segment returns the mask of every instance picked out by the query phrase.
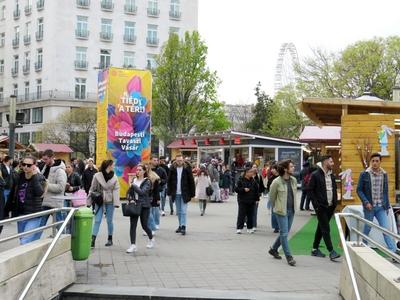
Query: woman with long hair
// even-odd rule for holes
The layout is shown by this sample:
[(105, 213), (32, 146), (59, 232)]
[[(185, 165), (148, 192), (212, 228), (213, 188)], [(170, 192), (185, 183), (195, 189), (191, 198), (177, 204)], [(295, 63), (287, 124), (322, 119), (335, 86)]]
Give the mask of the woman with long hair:
[(151, 205), (149, 217), (148, 226), (152, 231), (154, 236), (154, 232), (159, 229), (160, 221), (160, 187), (159, 189), (160, 178), (157, 173), (153, 171), (149, 165), (146, 165), (146, 169), (148, 170), (148, 177), (151, 182), (151, 189), (150, 193), (151, 201)]
[(205, 213), (206, 206), (207, 204), (207, 200), (209, 197), (206, 193), (206, 188), (210, 186), (211, 186), (211, 180), (205, 167), (201, 167), (195, 179), (195, 197), (199, 202), (200, 211), (200, 215), (203, 216)]
[(92, 192), (98, 192), (102, 194), (103, 198), (103, 204), (101, 205), (95, 204), (95, 222), (93, 227), (91, 248), (95, 248), (95, 241), (98, 234), (104, 211), (105, 211), (108, 231), (108, 240), (105, 246), (112, 246), (113, 244), (112, 238), (113, 232), (113, 222), (114, 208), (118, 208), (120, 205), (120, 186), (117, 178), (113, 171), (114, 167), (114, 163), (113, 160), (104, 160), (101, 164), (99, 172), (95, 174), (89, 191), (88, 200), (88, 205), (92, 206), (92, 197), (91, 199)]
[(151, 185), (151, 181), (148, 177), (148, 170), (145, 165), (139, 164), (136, 169), (136, 177), (133, 181), (128, 191), (129, 198), (136, 202), (141, 204), (142, 207), (140, 216), (130, 216), (130, 234), (131, 246), (125, 251), (128, 253), (132, 253), (137, 251), (136, 240), (136, 231), (138, 219), (140, 218), (141, 225), (143, 229), (146, 233), (149, 239), (149, 241), (146, 247), (149, 248), (153, 248), (155, 243), (152, 232), (148, 226), (148, 221), (150, 212), (151, 204), (151, 195), (150, 195), (152, 187)]

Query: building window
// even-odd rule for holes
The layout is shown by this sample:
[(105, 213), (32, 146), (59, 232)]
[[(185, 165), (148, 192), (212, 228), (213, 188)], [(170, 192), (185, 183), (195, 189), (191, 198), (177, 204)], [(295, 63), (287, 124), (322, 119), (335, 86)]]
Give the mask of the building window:
[(3, 101), (4, 99), (4, 91), (3, 87), (0, 87), (0, 101)]
[(20, 34), (20, 30), (19, 26), (15, 26), (14, 29), (14, 36), (15, 40), (19, 42)]
[(87, 69), (87, 48), (85, 47), (76, 47), (76, 56), (75, 67), (79, 69)]
[(18, 113), (22, 113), (24, 114), (24, 118), (22, 122), (20, 123), (23, 124), (30, 124), (30, 109), (23, 109), (21, 110), (17, 110)]
[(86, 79), (84, 78), (75, 78), (75, 98), (78, 99), (86, 99)]
[(1, 20), (5, 20), (6, 11), (6, 7), (4, 4), (1, 9)]
[(156, 25), (148, 24), (147, 33), (147, 40), (146, 40), (148, 45), (158, 45), (158, 36), (157, 32), (158, 26)]
[(43, 121), (43, 108), (41, 107), (37, 108), (33, 108), (32, 111), (32, 123), (42, 123)]
[(14, 59), (13, 62), (12, 75), (14, 75), (18, 74), (19, 66), (19, 55), (14, 55), (13, 58)]
[(170, 7), (169, 15), (171, 19), (180, 19), (181, 15), (180, 8), (180, 1), (178, 0), (171, 0)]
[(18, 97), (18, 84), (13, 84), (13, 95), (17, 97)]
[(112, 40), (112, 20), (110, 19), (103, 19), (102, 17), (101, 22), (101, 28), (100, 37), (105, 40)]
[(37, 71), (42, 69), (43, 61), (43, 52), (42, 48), (40, 48), (36, 50), (36, 57), (35, 68)]
[(0, 62), (0, 74), (3, 74), (4, 72), (4, 59), (1, 59)]
[(26, 81), (24, 84), (24, 98), (26, 101), (29, 100), (29, 85), (30, 87), (29, 81)]
[(136, 14), (137, 10), (137, 6), (135, 4), (135, 0), (126, 0), (125, 3), (124, 9), (125, 13), (130, 14)]
[(5, 33), (4, 32), (0, 34), (0, 47), (4, 47), (5, 43)]
[(2, 125), (3, 119), (3, 113), (0, 113), (0, 127), (4, 126)]
[(147, 12), (148, 16), (155, 17), (157, 17), (159, 14), (158, 4), (158, 0), (150, 0), (148, 1), (148, 5)]
[(42, 143), (42, 131), (38, 131), (36, 132), (32, 132), (32, 143)]
[(36, 36), (36, 40), (39, 41), (43, 39), (44, 26), (43, 19), (43, 18), (39, 18), (38, 20)]
[(24, 74), (27, 74), (29, 72), (30, 66), (30, 53), (29, 51), (24, 53), (24, 61), (23, 70)]
[(169, 27), (169, 34), (175, 34), (179, 35), (180, 28), (176, 27)]
[(124, 32), (124, 41), (128, 43), (132, 43), (135, 42), (136, 39), (135, 34), (135, 22), (130, 22), (126, 21), (125, 23)]
[(23, 133), (19, 133), (19, 142), (24, 145), (29, 145), (30, 141), (30, 132), (21, 132)]
[(156, 55), (154, 54), (147, 54), (147, 60), (146, 69), (153, 70), (157, 67), (156, 59)]
[(111, 50), (100, 49), (100, 61), (99, 68), (102, 69), (108, 68), (111, 64)]
[(36, 82), (36, 97), (37, 99), (41, 99), (42, 97), (42, 81), (41, 79), (37, 79)]
[(76, 36), (84, 38), (87, 38), (89, 34), (88, 29), (88, 17), (84, 16), (77, 16), (77, 21)]
[(130, 51), (124, 51), (124, 62), (123, 66), (126, 68), (133, 68), (135, 66), (134, 63), (134, 57), (135, 53)]

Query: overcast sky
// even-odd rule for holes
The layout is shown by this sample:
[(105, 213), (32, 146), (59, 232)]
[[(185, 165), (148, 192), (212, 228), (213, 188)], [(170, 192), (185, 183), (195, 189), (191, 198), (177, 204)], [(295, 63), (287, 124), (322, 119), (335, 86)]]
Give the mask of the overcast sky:
[(208, 60), (210, 68), (217, 71), (218, 75), (222, 82), (219, 88), (219, 100), (234, 104), (255, 103), (254, 87), (260, 80), (265, 91), (273, 96), (275, 68), (281, 43), (290, 42), (295, 44), (300, 59), (311, 54), (311, 49), (320, 47), (327, 50), (340, 51), (353, 42), (378, 36), (386, 37), (392, 35), (400, 35), (400, 1), (390, 0), (277, 0), (199, 0), (199, 32), (209, 47)]

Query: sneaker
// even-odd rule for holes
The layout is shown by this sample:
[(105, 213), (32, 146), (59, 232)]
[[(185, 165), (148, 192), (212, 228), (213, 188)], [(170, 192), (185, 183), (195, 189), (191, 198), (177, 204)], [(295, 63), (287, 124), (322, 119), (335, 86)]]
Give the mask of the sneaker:
[(292, 256), (286, 256), (287, 262), (290, 266), (294, 266), (296, 265), (296, 261), (294, 260)]
[(254, 227), (252, 228), (254, 232), (258, 230), (256, 229), (258, 228)]
[(283, 258), (279, 255), (278, 251), (272, 248), (269, 248), (271, 249), (267, 252), (276, 259), (281, 259)]
[(166, 215), (165, 211), (162, 211), (161, 214), (161, 216), (165, 216)]
[(236, 234), (241, 234), (242, 233), (241, 229), (237, 229), (236, 232)]
[(279, 233), (279, 229), (275, 228), (273, 232), (275, 233)]
[(155, 225), (155, 229), (158, 230), (159, 230), (160, 226), (159, 228), (159, 225)]
[(311, 256), (319, 257), (323, 258), (327, 256), (326, 255), (318, 249), (313, 249), (311, 252)]
[(149, 240), (148, 244), (145, 246), (149, 249), (154, 248), (155, 243), (155, 239), (153, 238), (150, 240)]
[(131, 244), (131, 245), (126, 251), (126, 253), (132, 253), (137, 251), (137, 248), (135, 244)]
[(247, 229), (247, 233), (252, 234), (256, 233), (255, 232), (254, 228), (250, 229)]
[(334, 260), (341, 257), (335, 250), (332, 250), (329, 255), (330, 260)]

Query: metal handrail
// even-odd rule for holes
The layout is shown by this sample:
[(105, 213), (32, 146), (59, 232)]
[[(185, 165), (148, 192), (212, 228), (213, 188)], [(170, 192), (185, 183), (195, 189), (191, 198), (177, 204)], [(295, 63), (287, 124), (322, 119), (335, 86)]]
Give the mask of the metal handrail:
[[(0, 222), (0, 226), (8, 223), (20, 221), (33, 218), (53, 214), (53, 223), (48, 225), (44, 226), (25, 232), (11, 236), (6, 238), (0, 239), (0, 243), (16, 238), (34, 233), (49, 228), (53, 227), (53, 239), (51, 243), (46, 252), (39, 263), (29, 281), (22, 292), (18, 299), (21, 300), (25, 299), (26, 296), (34, 281), (38, 275), (47, 259), (68, 223), (71, 219), (75, 212), (76, 208), (70, 207), (66, 207), (62, 208), (57, 208), (44, 211), (27, 215), (4, 220)], [(55, 222), (55, 213), (62, 211), (69, 211), (69, 212), (64, 221)], [(56, 227), (61, 224), (61, 226), (55, 234)]]
[[(351, 259), (350, 255), (349, 255), (347, 243), (345, 238), (340, 220), (341, 217), (348, 217), (356, 219), (357, 223), (357, 228), (351, 227), (349, 231), (356, 233), (357, 237), (356, 246), (364, 246), (361, 240), (361, 237), (378, 248), (390, 257), (396, 261), (400, 262), (400, 256), (390, 251), (363, 233), (358, 230), (360, 223), (361, 222), (379, 230), (384, 233), (390, 236), (400, 240), (400, 235), (394, 233), (385, 228), (382, 227), (353, 213), (336, 213), (335, 216), (336, 224), (338, 228), (339, 234), (343, 248), (349, 271), (355, 294), (357, 300), (361, 300), (359, 291), (357, 283), (355, 277)], [(397, 283), (400, 278), (394, 279)]]

